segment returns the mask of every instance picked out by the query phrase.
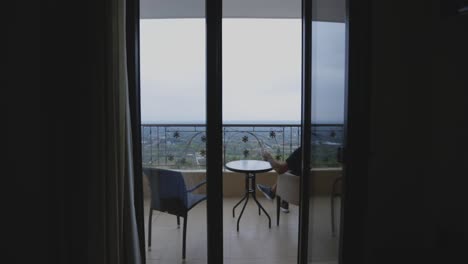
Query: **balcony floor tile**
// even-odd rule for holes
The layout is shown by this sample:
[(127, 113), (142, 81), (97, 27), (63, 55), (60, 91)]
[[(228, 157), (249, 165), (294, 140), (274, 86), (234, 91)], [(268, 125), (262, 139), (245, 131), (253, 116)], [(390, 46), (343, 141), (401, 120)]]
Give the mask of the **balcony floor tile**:
[[(236, 218), (232, 218), (232, 208), (241, 197), (235, 198), (224, 198), (224, 204), (223, 235), (224, 263), (229, 264), (273, 264), (296, 263), (298, 235), (298, 207), (290, 204), (290, 214), (281, 213), (280, 225), (276, 227), (276, 215), (275, 202), (259, 197), (260, 202), (270, 215), (272, 222), (272, 228), (268, 229), (268, 220), (264, 214), (258, 216), (258, 210), (253, 201), (249, 200), (240, 223), (240, 232), (236, 231), (237, 220), (242, 204), (236, 208)], [(187, 259), (183, 262), (181, 258), (182, 250), (182, 235), (183, 219), (181, 219), (181, 225), (178, 229), (175, 216), (155, 211), (153, 212), (152, 231), (152, 250), (147, 252), (147, 259), (150, 264), (197, 263), (206, 263), (207, 259), (206, 252), (206, 203), (202, 202), (189, 212), (187, 231)], [(314, 238), (311, 242), (313, 246), (312, 253), (312, 263), (323, 263), (330, 264), (337, 263), (338, 241), (337, 236), (332, 238), (330, 228), (330, 217), (329, 196), (315, 198), (312, 203), (314, 210), (312, 215)], [(147, 221), (149, 200), (145, 200), (145, 218)], [(336, 218), (339, 219), (339, 205), (337, 200)]]

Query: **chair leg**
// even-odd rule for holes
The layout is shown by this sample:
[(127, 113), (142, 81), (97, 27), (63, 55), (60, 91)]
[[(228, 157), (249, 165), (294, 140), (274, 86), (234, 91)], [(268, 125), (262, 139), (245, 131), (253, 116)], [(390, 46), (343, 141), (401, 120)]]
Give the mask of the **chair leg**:
[(280, 216), (280, 209), (281, 199), (278, 195), (276, 198), (277, 203), (276, 205), (277, 221), (277, 226), (279, 226)]
[(148, 229), (148, 248), (150, 251), (151, 247), (151, 241), (152, 219), (152, 215), (153, 211), (151, 207), (150, 206), (149, 212)]
[(181, 217), (177, 216), (177, 227), (180, 228), (180, 218)]
[(335, 237), (335, 232), (334, 221), (335, 223), (334, 218), (334, 193), (332, 193), (331, 198), (331, 228), (332, 236)]
[(187, 222), (187, 214), (185, 214), (184, 219), (183, 236), (183, 242), (182, 257), (185, 261), (186, 257), (186, 238)]
[(331, 207), (330, 205), (331, 211), (331, 228), (332, 236), (335, 237), (335, 217), (334, 200), (337, 195), (338, 197), (338, 192), (337, 194), (336, 189), (338, 182), (342, 180), (342, 179), (341, 175), (340, 177), (336, 178), (333, 183), (332, 185), (331, 196)]

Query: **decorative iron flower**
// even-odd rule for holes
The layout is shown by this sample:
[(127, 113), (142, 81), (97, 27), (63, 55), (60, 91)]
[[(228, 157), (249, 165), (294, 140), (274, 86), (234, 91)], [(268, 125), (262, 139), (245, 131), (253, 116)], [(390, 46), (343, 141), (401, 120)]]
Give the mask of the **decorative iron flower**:
[(201, 151), (199, 152), (201, 156), (205, 157), (206, 153), (206, 150), (205, 149), (201, 149), (203, 150), (199, 150)]
[(243, 136), (242, 140), (244, 143), (248, 142), (248, 136)]
[(174, 139), (175, 138), (179, 138), (180, 136), (180, 135), (179, 131), (175, 131), (173, 134)]
[(174, 157), (171, 153), (169, 156), (168, 154), (168, 159), (169, 161), (173, 161), (174, 159)]
[(205, 141), (207, 140), (205, 135), (202, 135), (201, 137), (201, 141), (203, 142), (207, 142)]
[(274, 131), (270, 131), (269, 136), (271, 138), (275, 138), (276, 137), (276, 133)]
[(248, 157), (249, 153), (249, 150), (247, 149), (246, 148), (243, 152), (243, 154), (245, 158)]

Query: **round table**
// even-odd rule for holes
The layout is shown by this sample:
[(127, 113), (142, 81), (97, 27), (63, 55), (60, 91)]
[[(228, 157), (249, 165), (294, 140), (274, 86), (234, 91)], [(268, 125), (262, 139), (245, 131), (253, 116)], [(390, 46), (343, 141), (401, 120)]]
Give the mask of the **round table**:
[(269, 222), (269, 228), (271, 228), (271, 219), (267, 212), (257, 200), (255, 191), (256, 183), (255, 184), (256, 173), (269, 172), (272, 168), (269, 162), (257, 160), (238, 160), (226, 163), (225, 166), (228, 170), (245, 174), (245, 193), (243, 197), (233, 208), (233, 217), (235, 217), (235, 209), (244, 199), (245, 201), (237, 222), (237, 231), (239, 231), (239, 223), (247, 203), (249, 199), (250, 194), (258, 206), (260, 215), (262, 210), (268, 218)]

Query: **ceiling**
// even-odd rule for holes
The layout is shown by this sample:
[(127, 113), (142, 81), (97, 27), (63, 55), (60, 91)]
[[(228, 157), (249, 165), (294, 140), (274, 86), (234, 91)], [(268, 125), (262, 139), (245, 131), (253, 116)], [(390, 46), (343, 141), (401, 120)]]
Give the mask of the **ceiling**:
[[(223, 0), (223, 17), (228, 18), (301, 18), (301, 0)], [(205, 18), (205, 0), (140, 0), (140, 14), (142, 19), (186, 18)], [(345, 0), (314, 0), (313, 17), (313, 21), (341, 22), (345, 22)]]

